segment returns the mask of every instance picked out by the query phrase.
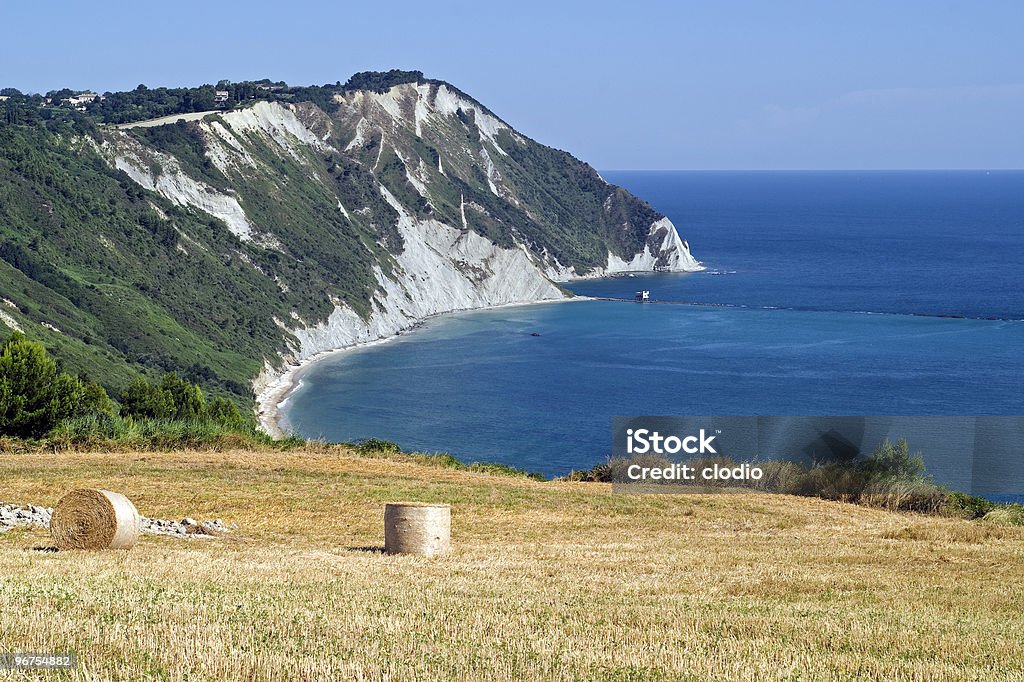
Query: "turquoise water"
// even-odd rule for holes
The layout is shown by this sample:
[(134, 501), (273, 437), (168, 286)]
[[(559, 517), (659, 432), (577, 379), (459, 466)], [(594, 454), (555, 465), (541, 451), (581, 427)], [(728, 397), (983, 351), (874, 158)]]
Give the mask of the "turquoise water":
[(664, 304), (582, 301), (455, 314), (433, 320), (417, 331), (381, 345), (356, 350), (313, 365), (287, 405), (287, 422), (299, 433), (338, 441), (380, 436), (411, 450), (450, 452), (467, 461), (497, 461), (554, 476), (603, 461), (610, 450), (610, 418), (616, 414), (861, 415), (1021, 414), (1024, 410), (1024, 278), (1020, 269), (1024, 261), (1024, 174), (849, 174), (605, 173), (669, 215), (710, 270), (704, 273), (648, 275), (579, 283), (573, 289), (588, 295), (630, 297), (635, 289), (646, 288)]

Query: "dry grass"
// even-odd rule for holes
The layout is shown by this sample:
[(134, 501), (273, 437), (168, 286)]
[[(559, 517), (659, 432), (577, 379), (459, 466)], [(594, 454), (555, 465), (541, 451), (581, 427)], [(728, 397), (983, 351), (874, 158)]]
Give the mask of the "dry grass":
[[(0, 456), (0, 500), (52, 505), (68, 488), (99, 485), (127, 494), (145, 516), (221, 518), (241, 528), (231, 537), (185, 541), (148, 537), (131, 552), (38, 552), (49, 539), (42, 530), (0, 533), (0, 648), (17, 651), (75, 650), (81, 656), (80, 679), (283, 679), (519, 679), (1023, 679), (1024, 667), (1024, 529), (896, 514), (849, 505), (783, 496), (616, 496), (603, 484), (547, 483), (425, 466), (412, 460), (359, 458), (338, 450), (285, 452), (228, 452), (15, 454)], [(453, 554), (434, 560), (381, 555), (383, 503), (394, 499), (453, 503)]]

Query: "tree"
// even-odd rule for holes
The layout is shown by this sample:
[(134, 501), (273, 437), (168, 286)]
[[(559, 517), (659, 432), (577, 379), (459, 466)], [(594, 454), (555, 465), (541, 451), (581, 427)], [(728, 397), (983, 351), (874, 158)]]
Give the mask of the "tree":
[[(200, 387), (184, 379), (172, 372), (163, 375), (158, 384), (151, 384), (142, 377), (135, 379), (122, 394), (120, 399), (122, 416), (129, 416), (146, 419), (202, 420), (212, 417)], [(219, 406), (219, 414), (228, 414), (227, 407)]]
[(61, 420), (83, 412), (85, 388), (80, 380), (58, 370), (56, 361), (50, 358), (42, 344), (25, 338), (21, 333), (15, 333), (7, 341), (0, 352), (0, 433), (28, 438), (42, 437)]
[(155, 419), (165, 419), (170, 417), (174, 407), (170, 396), (159, 388), (150, 384), (143, 377), (138, 377), (122, 392), (120, 399), (122, 416)]
[(50, 394), (48, 407), (46, 411), (47, 417), (47, 422), (38, 435), (43, 435), (60, 421), (69, 417), (80, 415), (84, 412), (84, 397), (85, 393), (84, 386), (79, 379), (66, 373), (60, 373), (55, 379)]
[(240, 427), (244, 425), (244, 421), (237, 407), (234, 403), (223, 397), (217, 396), (209, 403), (208, 415), (210, 419), (227, 427), (236, 428)]
[(162, 377), (159, 388), (169, 396), (171, 404), (171, 418), (184, 420), (191, 419), (201, 419), (207, 416), (206, 404), (201, 390), (198, 386), (179, 377), (174, 373), (168, 372)]
[(115, 406), (113, 402), (109, 397), (105, 389), (99, 384), (93, 381), (83, 380), (83, 390), (80, 411), (85, 414), (92, 414), (113, 416), (115, 410)]

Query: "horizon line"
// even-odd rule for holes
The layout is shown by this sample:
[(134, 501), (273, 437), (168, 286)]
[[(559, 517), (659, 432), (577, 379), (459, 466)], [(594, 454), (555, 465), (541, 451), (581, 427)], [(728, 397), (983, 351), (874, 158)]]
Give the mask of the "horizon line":
[(710, 172), (732, 173), (741, 172), (745, 173), (768, 172), (774, 173), (789, 172), (793, 173), (812, 172), (834, 172), (838, 173), (861, 172), (981, 172), (989, 173), (994, 172), (1024, 172), (1024, 167), (1018, 168), (990, 167), (970, 167), (966, 168), (614, 168), (596, 169), (600, 173), (633, 172)]

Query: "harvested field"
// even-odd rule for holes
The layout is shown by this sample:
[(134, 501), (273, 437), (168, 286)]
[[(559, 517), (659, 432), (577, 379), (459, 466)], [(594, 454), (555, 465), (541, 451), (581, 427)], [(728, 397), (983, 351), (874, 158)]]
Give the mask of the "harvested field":
[[(622, 496), (602, 484), (544, 482), (437, 467), (415, 457), (365, 458), (340, 448), (291, 451), (0, 454), (0, 502), (52, 506), (67, 489), (97, 487), (123, 492), (149, 518), (180, 518), (185, 512), (238, 525), (238, 532), (195, 543), (146, 534), (131, 551), (43, 553), (50, 540), (44, 529), (19, 528), (0, 534), (0, 644), (6, 651), (71, 651), (80, 654), (80, 679), (882, 679), (1022, 679), (1024, 671), (1024, 529), (887, 512), (784, 495)], [(452, 504), (452, 552), (439, 558), (382, 555), (384, 503), (397, 500)], [(47, 673), (49, 679), (68, 679), (67, 673)]]

